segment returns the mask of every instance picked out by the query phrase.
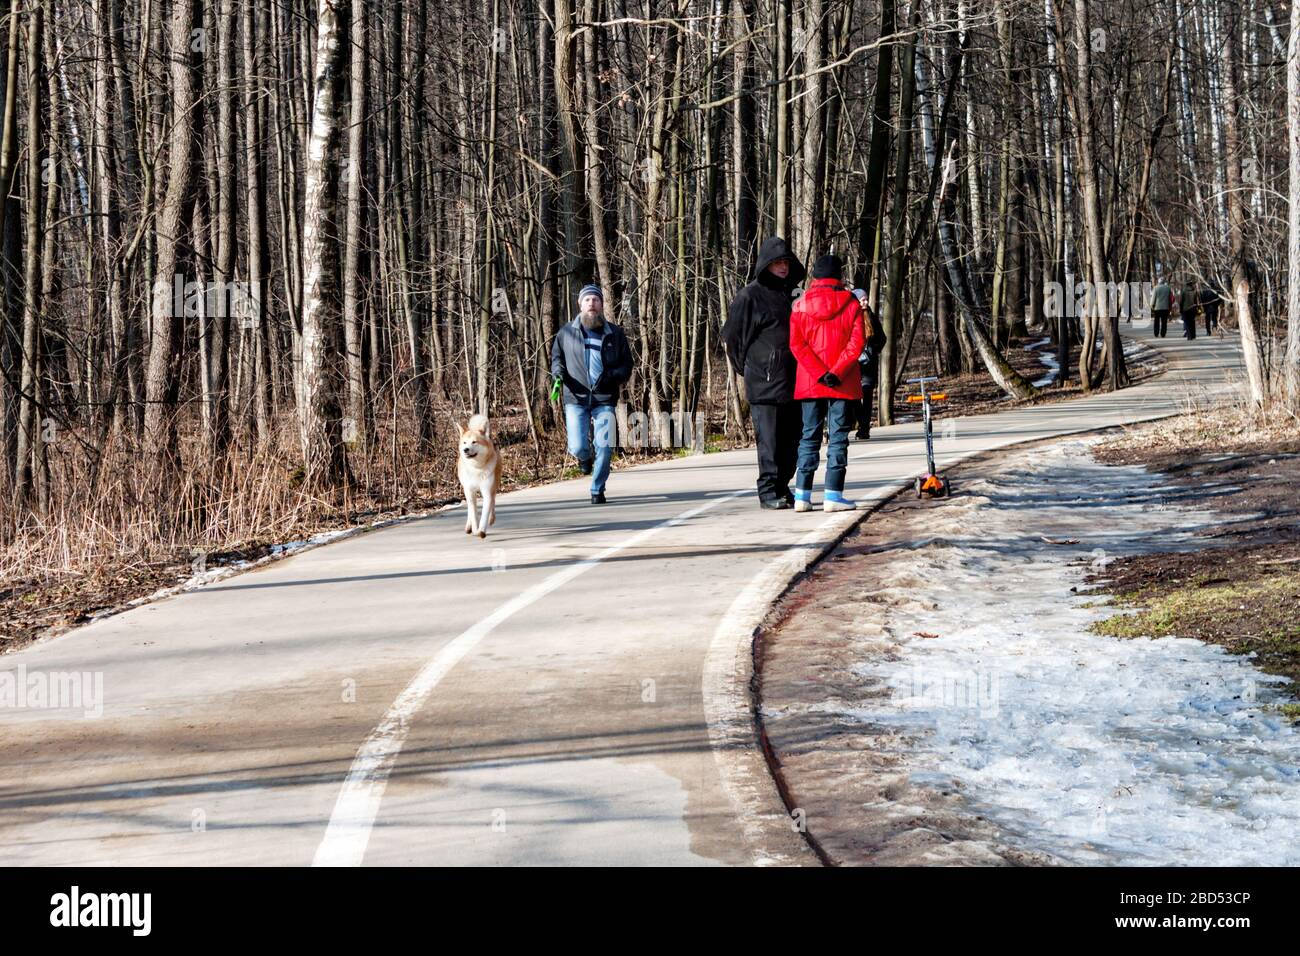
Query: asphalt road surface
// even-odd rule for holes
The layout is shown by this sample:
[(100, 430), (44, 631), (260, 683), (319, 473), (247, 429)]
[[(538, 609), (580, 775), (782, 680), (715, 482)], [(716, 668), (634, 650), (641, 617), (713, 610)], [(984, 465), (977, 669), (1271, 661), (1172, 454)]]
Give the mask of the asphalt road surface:
[[(357, 536), (93, 623), (2, 658), (0, 669), (48, 685), (74, 672), (102, 682), (102, 713), (34, 706), (0, 709), (0, 862), (6, 865), (802, 864), (816, 862), (779, 799), (756, 744), (748, 693), (753, 629), (791, 580), (839, 539), (859, 515), (760, 511), (756, 504), (753, 450), (685, 457), (613, 473), (606, 507), (590, 506), (584, 480), (512, 492), (499, 499), (497, 523), (485, 541), (464, 535), (462, 509)], [(1161, 340), (1168, 372), (1133, 390), (967, 418), (937, 444), (940, 466), (1007, 445), (1169, 415), (1241, 379), (1236, 339)], [(851, 444), (847, 494), (865, 502), (894, 493), (924, 466), (920, 425), (874, 429), (871, 442)]]

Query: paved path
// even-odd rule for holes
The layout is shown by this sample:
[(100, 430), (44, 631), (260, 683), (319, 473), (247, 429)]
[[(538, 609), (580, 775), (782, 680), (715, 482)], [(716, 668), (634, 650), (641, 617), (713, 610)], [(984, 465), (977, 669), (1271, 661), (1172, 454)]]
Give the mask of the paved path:
[[(816, 862), (789, 822), (756, 748), (748, 698), (751, 635), (769, 606), (797, 573), (849, 530), (855, 515), (760, 511), (753, 495), (753, 450), (683, 458), (613, 473), (607, 507), (589, 506), (583, 483), (572, 481), (511, 493), (499, 501), (497, 526), (484, 542), (464, 535), (461, 510), (350, 538), (93, 624), (3, 658), (0, 669), (40, 679), (65, 671), (103, 675), (103, 714), (96, 718), (45, 709), (0, 710), (0, 864), (723, 864)], [(1238, 377), (1235, 339), (1163, 340), (1171, 369), (1156, 381), (1123, 392), (957, 420), (955, 436), (940, 443), (941, 464), (1014, 443), (1162, 416)], [(851, 446), (848, 493), (866, 501), (890, 495), (916, 472), (924, 452), (919, 425), (902, 425)]]

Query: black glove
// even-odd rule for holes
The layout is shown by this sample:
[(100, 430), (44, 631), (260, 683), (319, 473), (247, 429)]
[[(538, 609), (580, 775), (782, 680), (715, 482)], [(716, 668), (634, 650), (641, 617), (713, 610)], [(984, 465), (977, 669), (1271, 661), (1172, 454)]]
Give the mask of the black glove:
[(840, 386), (841, 380), (833, 373), (829, 371), (820, 377), (818, 381), (825, 386), (832, 388), (836, 388)]

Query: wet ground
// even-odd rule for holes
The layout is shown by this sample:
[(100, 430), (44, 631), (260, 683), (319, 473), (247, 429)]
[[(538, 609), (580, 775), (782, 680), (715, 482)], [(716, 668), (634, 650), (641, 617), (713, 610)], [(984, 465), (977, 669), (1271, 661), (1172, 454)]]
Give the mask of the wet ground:
[(1098, 629), (1121, 636), (1177, 634), (1219, 644), (1236, 653), (1252, 654), (1262, 670), (1300, 682), (1300, 431), (1278, 414), (1250, 415), (1231, 408), (1144, 426), (1098, 444), (1093, 454), (1104, 463), (1140, 465), (1168, 490), (1158, 507), (1194, 501), (1211, 503), (1221, 520), (1198, 533), (1205, 546), (1189, 551), (1156, 551), (1128, 557), (1090, 574), (1087, 581), (1113, 596), (1116, 604), (1137, 612), (1103, 622)]

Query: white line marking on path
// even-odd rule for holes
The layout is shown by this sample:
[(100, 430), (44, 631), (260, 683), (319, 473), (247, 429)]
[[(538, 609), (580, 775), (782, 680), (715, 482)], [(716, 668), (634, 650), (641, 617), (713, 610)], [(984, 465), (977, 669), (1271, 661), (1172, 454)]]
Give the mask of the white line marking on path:
[(743, 494), (754, 492), (752, 487), (728, 492), (608, 547), (592, 557), (568, 566), (511, 598), (446, 645), (425, 664), (396, 699), (378, 725), (361, 746), (340, 791), (326, 831), (313, 859), (313, 866), (359, 866), (363, 859), (389, 776), (404, 743), (411, 719), (417, 714), (441, 679), (498, 625), (611, 556), (639, 544), (665, 528), (672, 527)]

